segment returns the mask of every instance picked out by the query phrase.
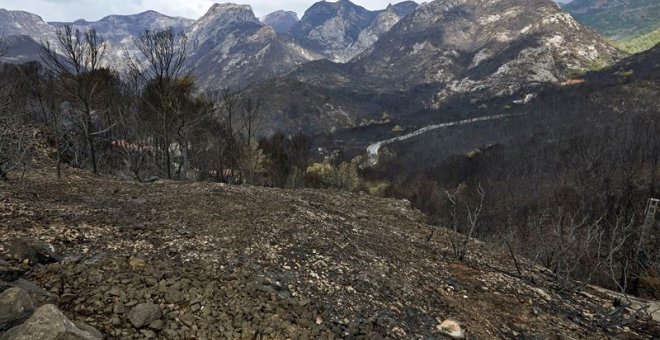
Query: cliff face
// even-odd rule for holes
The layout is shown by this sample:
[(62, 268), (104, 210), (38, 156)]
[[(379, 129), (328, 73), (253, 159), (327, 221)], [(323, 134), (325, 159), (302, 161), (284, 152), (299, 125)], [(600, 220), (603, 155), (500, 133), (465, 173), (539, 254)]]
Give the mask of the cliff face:
[(347, 0), (341, 0), (333, 3), (324, 1), (316, 3), (307, 10), (302, 18), (290, 32), (297, 43), (318, 53), (330, 60), (340, 62), (346, 62), (349, 58), (345, 51), (358, 40), (360, 33), (370, 25), (376, 17), (377, 13), (354, 4)]

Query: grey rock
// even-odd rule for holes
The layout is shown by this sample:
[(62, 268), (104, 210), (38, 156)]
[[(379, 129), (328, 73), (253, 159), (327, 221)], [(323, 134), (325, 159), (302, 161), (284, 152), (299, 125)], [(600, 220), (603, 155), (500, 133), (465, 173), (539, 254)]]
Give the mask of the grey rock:
[(34, 238), (21, 238), (11, 241), (10, 251), (13, 257), (19, 261), (23, 262), (23, 261), (28, 260), (30, 264), (41, 263), (51, 263), (60, 261), (62, 257), (56, 253), (55, 248), (50, 244)]
[(184, 300), (185, 298), (184, 294), (179, 290), (174, 288), (168, 288), (165, 293), (165, 300), (169, 303), (178, 303)]
[(28, 293), (21, 289), (16, 287), (14, 287), (6, 290), (0, 294), (0, 331), (5, 331), (21, 323), (30, 317), (34, 309), (33, 303)]
[(162, 330), (164, 325), (162, 320), (155, 320), (149, 324), (149, 328), (153, 330), (158, 331)]
[(295, 12), (279, 10), (265, 16), (265, 17), (260, 20), (264, 24), (272, 27), (278, 33), (287, 33), (296, 25), (299, 20), (297, 15)]
[(162, 312), (160, 307), (152, 303), (144, 303), (138, 305), (132, 309), (129, 313), (128, 318), (132, 325), (136, 328), (140, 328), (144, 327), (161, 318), (162, 316)]
[(99, 332), (89, 326), (83, 326), (83, 330), (65, 316), (54, 305), (48, 304), (37, 309), (31, 317), (22, 324), (11, 329), (0, 337), (0, 340), (32, 340), (36, 339), (43, 340), (58, 340), (62, 339), (73, 340), (99, 340), (103, 338)]

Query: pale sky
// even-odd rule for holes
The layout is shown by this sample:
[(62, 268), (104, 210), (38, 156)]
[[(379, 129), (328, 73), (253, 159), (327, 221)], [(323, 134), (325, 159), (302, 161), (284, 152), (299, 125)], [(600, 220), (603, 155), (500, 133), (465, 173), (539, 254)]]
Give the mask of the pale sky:
[[(150, 9), (171, 16), (181, 16), (196, 19), (205, 13), (214, 3), (228, 1), (206, 0), (0, 0), (0, 8), (12, 10), (21, 10), (35, 13), (47, 21), (73, 21), (81, 18), (90, 21), (95, 21), (112, 14), (136, 14)], [(230, 2), (250, 4), (258, 17), (263, 16), (273, 11), (280, 9), (295, 11), (301, 18), (304, 11), (317, 1), (310, 0), (237, 0)], [(404, 0), (351, 0), (357, 4), (372, 10), (385, 8), (390, 2), (396, 3)]]

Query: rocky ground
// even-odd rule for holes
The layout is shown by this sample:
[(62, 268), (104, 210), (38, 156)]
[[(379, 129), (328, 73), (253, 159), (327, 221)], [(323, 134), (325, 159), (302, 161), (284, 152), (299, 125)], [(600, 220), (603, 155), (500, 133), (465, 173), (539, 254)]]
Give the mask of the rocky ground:
[[(409, 202), (332, 191), (306, 190), (294, 191), (203, 183), (165, 181), (143, 184), (68, 169), (64, 179), (57, 181), (46, 169), (0, 185), (0, 283), (0, 338), (19, 338), (47, 315), (57, 317), (59, 327), (83, 339), (99, 338), (94, 328), (110, 339), (151, 338), (178, 339), (242, 338), (246, 339), (377, 338), (441, 338), (448, 336), (485, 339), (500, 338), (652, 338), (660, 334), (660, 325), (647, 314), (617, 307), (620, 301), (606, 293), (588, 287), (569, 291), (557, 289), (548, 270), (524, 264), (524, 276), (517, 275), (509, 256), (486, 244), (474, 242), (466, 262), (454, 261), (446, 229), (438, 229), (428, 241), (432, 228), (425, 224), (422, 214), (409, 208)], [(22, 305), (9, 297), (28, 293)], [(15, 320), (3, 323), (3, 317), (12, 314)]]

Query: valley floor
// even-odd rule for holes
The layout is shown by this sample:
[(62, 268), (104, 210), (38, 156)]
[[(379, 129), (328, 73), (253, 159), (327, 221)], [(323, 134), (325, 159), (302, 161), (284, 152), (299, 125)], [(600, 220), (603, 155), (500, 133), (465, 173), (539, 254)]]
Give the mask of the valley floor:
[[(593, 289), (559, 292), (553, 285), (551, 272), (524, 263), (524, 279), (518, 276), (509, 256), (475, 240), (466, 262), (454, 261), (446, 229), (438, 229), (428, 241), (432, 228), (424, 223), (424, 215), (411, 209), (408, 202), (340, 192), (316, 190), (295, 191), (205, 183), (163, 181), (145, 185), (70, 169), (61, 181), (45, 172), (30, 172), (23, 178), (0, 184), (0, 258), (10, 253), (6, 244), (17, 237), (34, 237), (53, 244), (66, 258), (61, 263), (33, 266), (24, 277), (48, 291), (51, 298), (68, 317), (86, 322), (112, 338), (353, 338), (442, 338), (438, 325), (447, 318), (458, 321), (469, 336), (483, 339), (524, 337), (533, 338), (650, 338), (660, 333), (659, 323), (642, 316), (626, 321), (631, 314), (613, 315), (613, 298)], [(162, 308), (162, 322), (138, 330), (126, 319), (133, 306), (150, 301)]]

